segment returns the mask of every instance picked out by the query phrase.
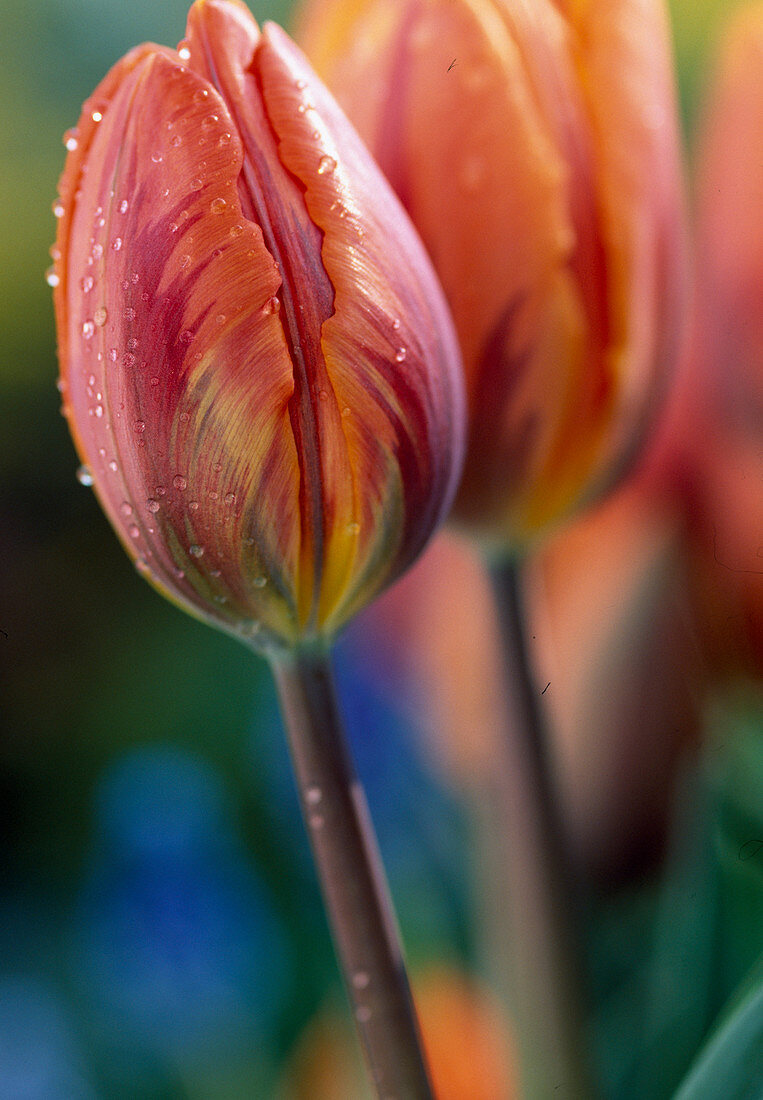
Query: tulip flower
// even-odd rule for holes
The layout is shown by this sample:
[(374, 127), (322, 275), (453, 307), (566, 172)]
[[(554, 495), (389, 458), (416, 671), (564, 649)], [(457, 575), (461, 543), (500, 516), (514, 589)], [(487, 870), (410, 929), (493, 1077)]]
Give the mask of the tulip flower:
[(115, 66), (85, 105), (78, 126), (65, 137), (69, 153), (54, 211), (60, 218), (53, 273), (64, 406), (89, 481), (127, 550), (150, 581), (183, 608), (263, 648), (276, 676), (306, 821), (355, 1018), (378, 1092), (428, 1100), (431, 1094), (375, 842), (344, 740), (326, 647), (344, 622), (412, 562), (449, 507), (461, 464), (465, 419), (458, 347), (441, 290), (420, 241), (393, 193), (349, 123), (285, 33), (270, 24), (262, 31), (238, 0), (196, 0), (178, 51), (149, 44), (136, 48)]
[(391, 180), (428, 248), (451, 306), (463, 352), (470, 409), (470, 438), (465, 474), (456, 503), (455, 518), (491, 543), (521, 549), (549, 525), (604, 489), (622, 471), (645, 431), (679, 336), (683, 294), (679, 145), (666, 21), (661, 0), (598, 0), (582, 4), (509, 0), (307, 0), (300, 40)]
[(450, 321), (428, 261), (410, 223), (348, 123), (286, 35), (272, 24), (261, 33), (242, 4), (209, 0), (191, 8), (186, 39), (177, 50), (141, 45), (117, 64), (85, 105), (77, 128), (67, 134), (68, 156), (55, 211), (60, 216), (54, 282), (64, 407), (82, 461), (112, 525), (140, 569), (157, 588), (191, 612), (267, 646), (330, 638), (349, 617), (411, 563), (449, 507), (459, 470), (463, 428), (460, 368)]

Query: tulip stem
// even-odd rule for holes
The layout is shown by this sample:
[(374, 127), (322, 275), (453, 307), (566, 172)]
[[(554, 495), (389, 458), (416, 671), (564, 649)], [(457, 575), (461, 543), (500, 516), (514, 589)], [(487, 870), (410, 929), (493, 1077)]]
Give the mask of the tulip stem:
[(419, 1032), (404, 963), (399, 935), (363, 789), (356, 775), (345, 738), (328, 654), (300, 652), (274, 661), (273, 666), (304, 815), (343, 977), (371, 1078), (379, 1100), (432, 1100), (433, 1095), (422, 1053)]
[(556, 792), (540, 689), (535, 681), (525, 633), (520, 569), (515, 561), (503, 561), (493, 567), (492, 578), (503, 638), (510, 720), (505, 724), (507, 751), (493, 770), (490, 798), (486, 800), (496, 842), (487, 854), (493, 866), (494, 879), (503, 882), (503, 935), (509, 942), (511, 1006), (518, 1032), (524, 1095), (532, 1100), (554, 1096), (587, 1100), (596, 1095), (589, 1076), (584, 1028), (585, 1014), (582, 955), (577, 917), (578, 902), (564, 837), (559, 798)]

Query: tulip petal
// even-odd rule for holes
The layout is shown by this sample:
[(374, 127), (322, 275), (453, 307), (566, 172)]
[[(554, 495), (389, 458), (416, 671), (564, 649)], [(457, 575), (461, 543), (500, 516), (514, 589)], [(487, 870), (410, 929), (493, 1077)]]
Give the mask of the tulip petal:
[[(335, 291), (335, 309), (322, 328), (322, 349), (333, 400), (326, 403), (346, 444), (353, 480), (352, 516), (349, 533), (357, 543), (355, 573), (379, 586), (381, 562), (389, 561), (389, 574), (395, 576), (420, 551), (428, 530), (442, 519), (455, 489), (454, 470), (460, 466), (460, 441), (463, 425), (452, 420), (463, 394), (455, 339), (440, 291), (422, 247), (391, 190), (381, 178), (369, 154), (298, 49), (278, 27), (268, 23), (256, 60), (269, 119), (279, 141), (279, 154), (286, 168), (300, 181), (311, 218), (323, 233), (322, 260)], [(326, 591), (336, 605), (343, 581), (339, 575)], [(347, 593), (354, 602), (368, 599), (368, 591)]]
[[(294, 577), (298, 570), (299, 528), (291, 519), (291, 503), (298, 493), (299, 470), (288, 410), (294, 387), (291, 359), (273, 301), (282, 281), (258, 226), (242, 216), (238, 187), (242, 148), (224, 103), (209, 84), (162, 50), (148, 51), (118, 77), (118, 88), (91, 140), (71, 214), (67, 270), (72, 285), (61, 296), (67, 352), (63, 356), (67, 404), (89, 414), (76, 416), (82, 454), (99, 456), (102, 476), (96, 480), (102, 502), (127, 547), (157, 584), (202, 611), (214, 598), (224, 619), (257, 621), (282, 636), (295, 628)], [(264, 496), (270, 506), (265, 516), (260, 501)]]

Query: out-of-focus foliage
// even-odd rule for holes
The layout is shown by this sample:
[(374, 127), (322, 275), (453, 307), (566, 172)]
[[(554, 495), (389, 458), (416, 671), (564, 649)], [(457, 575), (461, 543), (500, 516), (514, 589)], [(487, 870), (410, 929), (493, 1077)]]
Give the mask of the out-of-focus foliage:
[[(124, 1095), (143, 1100), (274, 1097), (300, 1037), (330, 996), (340, 997), (330, 943), (288, 770), (275, 703), (265, 667), (234, 643), (166, 606), (134, 573), (88, 490), (75, 481), (76, 458), (58, 408), (52, 310), (44, 275), (55, 224), (50, 209), (64, 154), (60, 135), (75, 121), (82, 101), (114, 61), (139, 40), (175, 44), (184, 30), (186, 1), (0, 0), (3, 63), (0, 67), (0, 627), (0, 858), (0, 1096), (83, 1100)], [(617, 885), (601, 874), (587, 901), (588, 943), (594, 998), (592, 1025), (607, 1095), (617, 1100), (670, 1097), (693, 1065), (684, 1098), (748, 1096), (725, 1069), (717, 1088), (711, 1075), (760, 1026), (760, 978), (753, 975), (763, 947), (763, 702), (749, 685), (714, 702), (699, 759), (689, 760), (669, 814), (667, 856), (636, 878), (621, 866)], [(438, 770), (401, 709), (381, 646), (361, 624), (342, 644), (341, 680), (348, 716), (416, 978), (419, 968), (445, 958), (473, 968), (479, 951), (471, 929), (469, 838), (457, 784)], [(673, 0), (681, 95), (689, 138), (708, 77), (713, 36), (733, 5), (727, 0)], [(256, 17), (288, 20), (290, 4), (269, 0), (253, 7)]]

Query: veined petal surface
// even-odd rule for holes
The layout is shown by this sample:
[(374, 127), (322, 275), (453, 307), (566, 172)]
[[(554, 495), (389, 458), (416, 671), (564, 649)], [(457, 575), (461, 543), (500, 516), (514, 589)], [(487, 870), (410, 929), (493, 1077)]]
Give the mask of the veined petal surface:
[[(350, 127), (286, 36), (271, 27), (263, 37), (244, 5), (225, 0), (199, 0), (191, 10), (186, 37), (177, 52), (150, 45), (138, 48), (116, 66), (85, 106), (61, 185), (56, 300), (64, 404), (81, 457), (91, 469), (95, 490), (126, 547), (150, 581), (189, 610), (268, 646), (327, 636), (412, 561), (450, 503), (463, 448), (463, 414), (457, 346), (438, 286), (415, 232)], [(341, 161), (342, 197), (351, 213), (346, 225), (322, 180)], [(405, 337), (420, 324), (423, 335), (410, 338), (410, 356), (397, 357), (399, 325)], [(315, 104), (307, 104), (303, 92), (309, 80)], [(378, 259), (391, 244), (394, 261)]]

